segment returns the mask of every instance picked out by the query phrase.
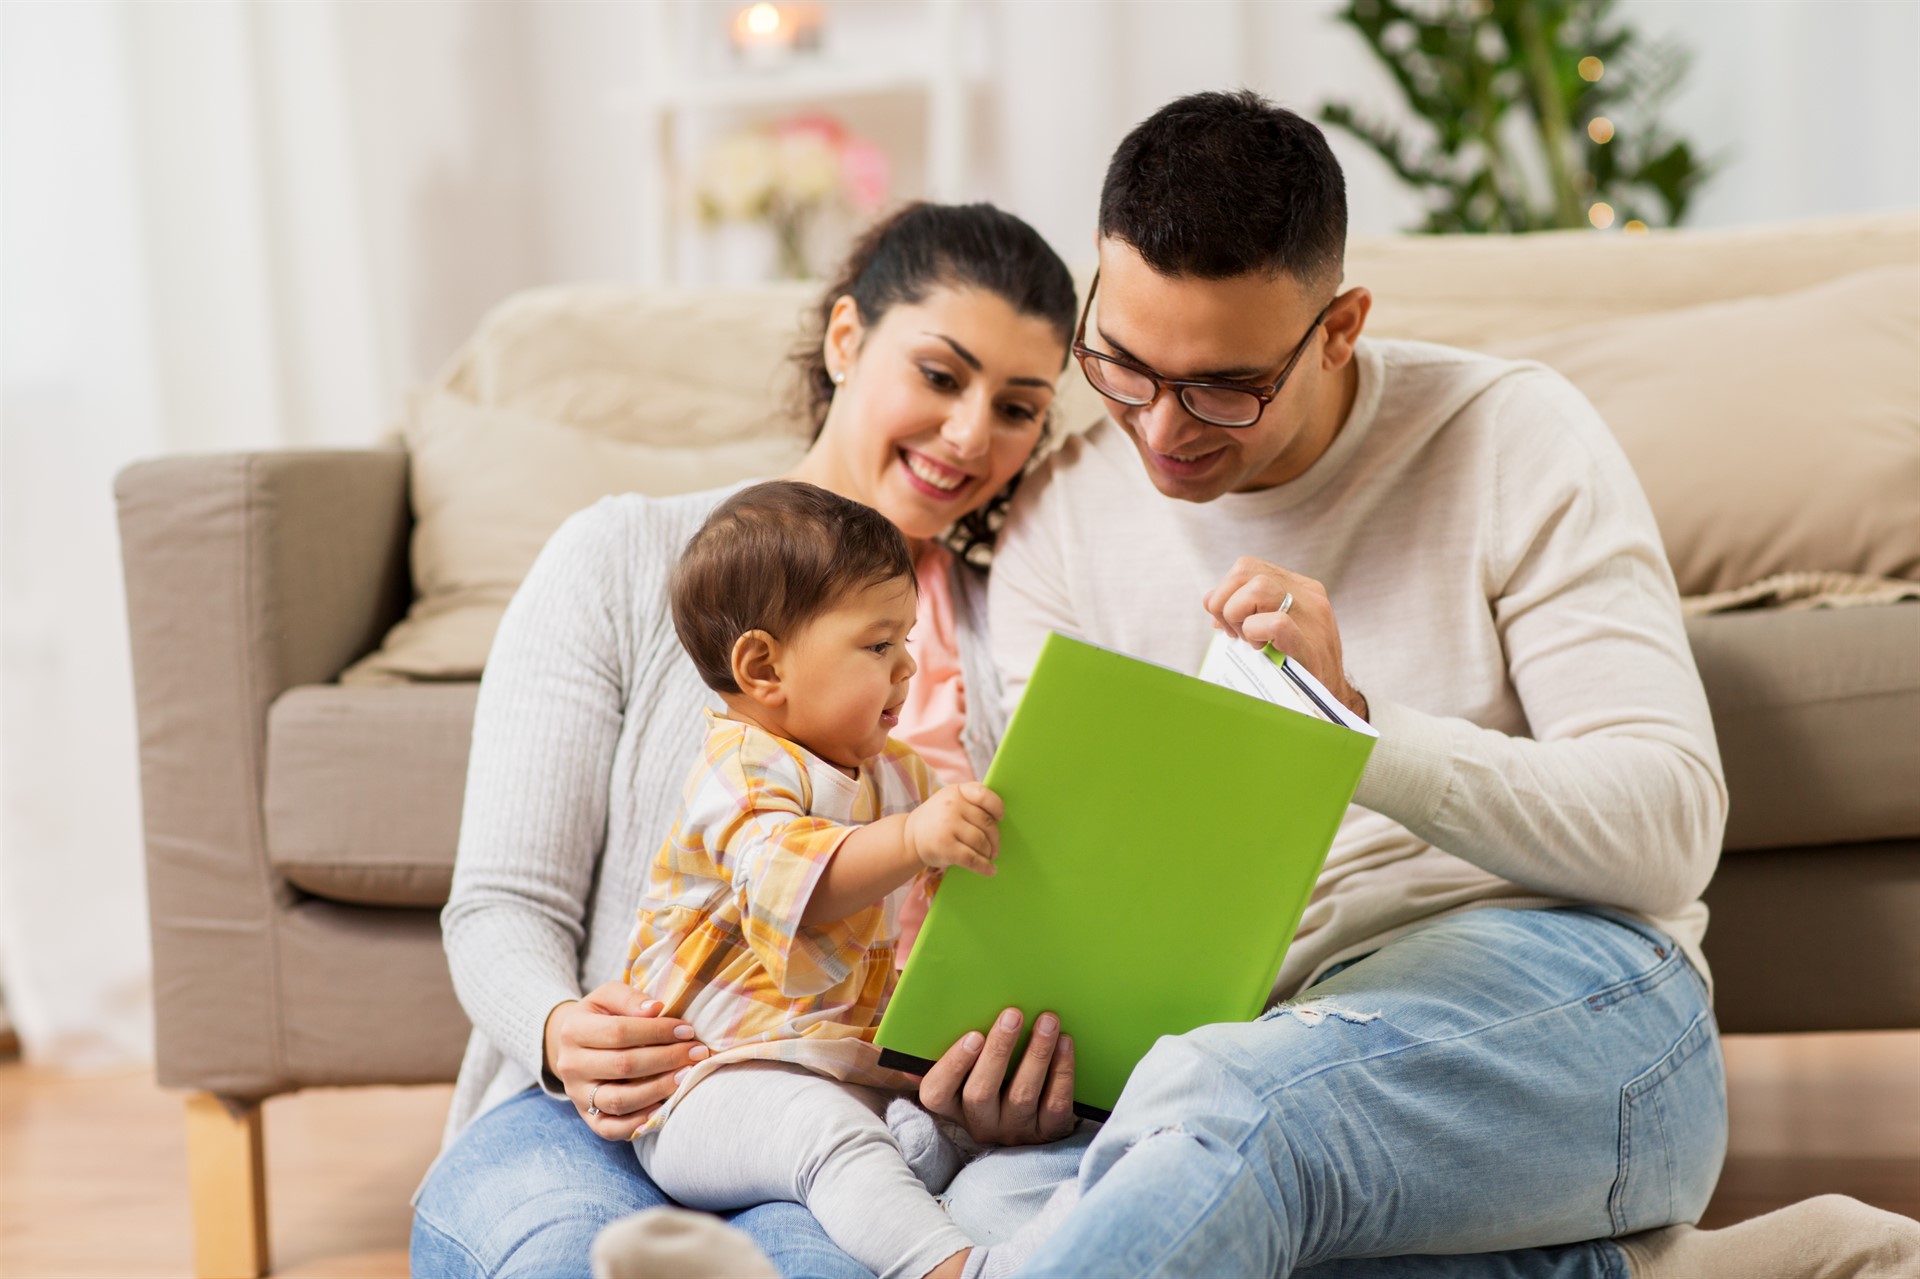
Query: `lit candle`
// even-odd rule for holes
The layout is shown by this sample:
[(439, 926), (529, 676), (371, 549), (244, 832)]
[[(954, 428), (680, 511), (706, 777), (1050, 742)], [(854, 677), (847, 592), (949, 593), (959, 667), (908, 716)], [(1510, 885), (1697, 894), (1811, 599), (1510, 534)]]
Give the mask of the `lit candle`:
[(752, 65), (769, 66), (784, 62), (797, 50), (813, 51), (819, 43), (820, 11), (817, 4), (777, 4), (762, 1), (737, 10), (729, 30), (736, 55)]

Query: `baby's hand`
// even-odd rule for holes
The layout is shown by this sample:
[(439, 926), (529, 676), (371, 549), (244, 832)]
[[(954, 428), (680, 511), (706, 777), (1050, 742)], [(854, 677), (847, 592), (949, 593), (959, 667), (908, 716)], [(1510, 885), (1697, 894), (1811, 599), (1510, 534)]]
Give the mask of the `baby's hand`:
[(907, 816), (904, 839), (911, 853), (927, 868), (938, 869), (955, 865), (991, 878), (995, 873), (993, 862), (999, 850), (998, 821), (1005, 815), (1001, 799), (981, 783), (969, 782), (941, 789)]

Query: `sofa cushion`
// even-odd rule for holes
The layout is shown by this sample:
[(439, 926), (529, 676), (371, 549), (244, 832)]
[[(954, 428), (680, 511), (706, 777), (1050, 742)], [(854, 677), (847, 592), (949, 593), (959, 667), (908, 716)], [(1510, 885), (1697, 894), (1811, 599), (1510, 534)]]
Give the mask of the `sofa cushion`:
[(1813, 612), (1766, 611), (1707, 615), (1688, 619), (1687, 630), (1710, 704), (1732, 802), (1724, 847), (1731, 851), (1920, 837), (1920, 650), (1920, 604), (1906, 603)]
[(1683, 595), (1730, 590), (1786, 571), (1825, 571), (1920, 579), (1920, 263), (1877, 267), (1807, 289), (1589, 325), (1498, 347), (1499, 354), (1542, 360), (1564, 374), (1589, 397), (1616, 435), (1646, 490)]
[(1638, 235), (1572, 230), (1517, 235), (1353, 236), (1347, 249), (1345, 284), (1368, 287), (1375, 299), (1366, 330), (1377, 336), (1424, 340), (1480, 350), (1574, 327), (1746, 297), (1788, 292), (1882, 265), (1920, 263), (1920, 212), (1904, 211), (1722, 229), (1657, 230)]
[(407, 617), (389, 632), (378, 651), (352, 666), (342, 679), (349, 684), (477, 677), (505, 607), (548, 538), (569, 516), (611, 493), (660, 495), (690, 492), (782, 472), (800, 460), (806, 440), (781, 428), (700, 445), (640, 442), (542, 419), (511, 408), (474, 404), (441, 391), (418, 395), (406, 433), (414, 521), (409, 554), (416, 595)]
[(438, 906), (447, 899), (457, 844), (477, 683), (361, 688), (327, 685), (294, 687), (277, 699), (269, 710), (264, 798), (267, 850), (270, 863), (294, 885), (310, 893), (342, 902), (389, 906)]

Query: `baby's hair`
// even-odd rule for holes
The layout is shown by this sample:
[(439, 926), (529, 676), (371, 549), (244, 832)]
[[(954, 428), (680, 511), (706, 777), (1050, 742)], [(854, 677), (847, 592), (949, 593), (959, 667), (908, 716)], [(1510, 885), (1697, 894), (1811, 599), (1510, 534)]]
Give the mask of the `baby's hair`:
[(685, 547), (670, 584), (671, 611), (676, 632), (704, 682), (717, 693), (740, 693), (732, 672), (732, 652), (739, 637), (756, 629), (785, 640), (856, 591), (903, 576), (914, 581), (912, 557), (904, 536), (888, 519), (870, 507), (801, 481), (770, 481), (747, 487), (719, 504)]

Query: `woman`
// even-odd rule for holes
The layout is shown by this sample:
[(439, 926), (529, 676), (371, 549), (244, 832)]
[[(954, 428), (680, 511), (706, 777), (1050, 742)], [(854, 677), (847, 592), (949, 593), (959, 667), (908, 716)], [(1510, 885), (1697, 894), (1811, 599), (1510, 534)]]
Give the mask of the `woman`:
[[(459, 854), (442, 928), (456, 990), (475, 1027), (455, 1092), (446, 1147), (417, 1195), (411, 1262), (421, 1275), (585, 1275), (591, 1237), (611, 1220), (665, 1202), (624, 1143), (705, 1046), (617, 981), (646, 864), (670, 824), (710, 697), (675, 639), (666, 604), (665, 579), (683, 544), (726, 490), (669, 498), (613, 497), (572, 518), (551, 540), (508, 609), (489, 659), (477, 707)], [(898, 731), (950, 782), (982, 775), (998, 732), (998, 685), (984, 640), (983, 573), (1000, 511), (1041, 436), (1077, 314), (1068, 270), (1027, 224), (990, 206), (911, 206), (867, 233), (819, 304), (819, 335), (796, 352), (816, 440), (793, 476), (878, 508), (909, 537), (920, 585), (914, 653), (920, 667)], [(922, 1102), (995, 1145), (1048, 1141), (1071, 1131), (1071, 1044), (1044, 1015), (1010, 1084), (1004, 1083), (1019, 1022), (1006, 1018), (956, 1044), (922, 1085)], [(789, 1274), (861, 1274), (797, 1205), (775, 1203), (733, 1218)]]

